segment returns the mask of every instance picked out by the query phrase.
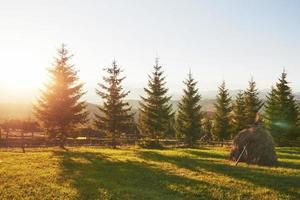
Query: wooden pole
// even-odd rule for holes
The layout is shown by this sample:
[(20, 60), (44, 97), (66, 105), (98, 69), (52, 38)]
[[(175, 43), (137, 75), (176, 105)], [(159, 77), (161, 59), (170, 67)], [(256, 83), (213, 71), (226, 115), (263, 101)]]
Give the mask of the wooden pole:
[(10, 129), (8, 127), (6, 130), (6, 139), (5, 143), (7, 148), (8, 148), (8, 140)]
[(241, 153), (238, 158), (237, 162), (236, 162), (235, 166), (237, 166), (241, 158), (245, 151), (248, 144), (246, 144), (243, 149)]
[(22, 152), (25, 153), (24, 140), (24, 133), (22, 129), (21, 136), (21, 144)]
[(2, 144), (2, 131), (0, 127), (0, 147), (2, 146), (1, 142)]

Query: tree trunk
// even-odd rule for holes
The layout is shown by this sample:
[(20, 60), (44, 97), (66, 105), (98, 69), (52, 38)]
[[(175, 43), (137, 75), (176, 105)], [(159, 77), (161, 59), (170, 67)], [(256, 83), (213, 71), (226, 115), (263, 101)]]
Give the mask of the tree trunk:
[(63, 135), (60, 139), (59, 143), (59, 147), (63, 149), (64, 150), (68, 151), (68, 150), (65, 146), (65, 138)]
[(113, 131), (112, 134), (112, 148), (115, 149), (116, 149), (116, 142), (115, 135), (115, 131)]
[(2, 144), (2, 131), (0, 127), (0, 147), (2, 146), (1, 142)]
[(59, 144), (59, 147), (67, 151), (67, 147), (66, 149), (65, 146), (66, 137), (64, 129), (63, 130), (62, 128), (61, 133)]
[(33, 148), (34, 142), (34, 132), (32, 130), (31, 135), (32, 138), (31, 139), (31, 145)]
[(8, 139), (9, 133), (9, 129), (7, 129), (6, 132), (6, 143), (5, 141), (6, 147), (8, 147)]

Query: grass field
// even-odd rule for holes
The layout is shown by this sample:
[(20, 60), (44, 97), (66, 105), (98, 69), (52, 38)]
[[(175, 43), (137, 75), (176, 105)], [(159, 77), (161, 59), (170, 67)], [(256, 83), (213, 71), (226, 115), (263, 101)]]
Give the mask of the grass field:
[(117, 150), (81, 147), (83, 148), (72, 148), (67, 152), (56, 149), (30, 149), (24, 154), (18, 149), (6, 151), (0, 149), (0, 199), (80, 199), (189, 199), (296, 199), (300, 199), (300, 148), (278, 148), (277, 153), (280, 161), (279, 166), (270, 168), (241, 164), (236, 167), (233, 163), (226, 160), (228, 156), (228, 149), (222, 148), (180, 149), (165, 150), (121, 149)]

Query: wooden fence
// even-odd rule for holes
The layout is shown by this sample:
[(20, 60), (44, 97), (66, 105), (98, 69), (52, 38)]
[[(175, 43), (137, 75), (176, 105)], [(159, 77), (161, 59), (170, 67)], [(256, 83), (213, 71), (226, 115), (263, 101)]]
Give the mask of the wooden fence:
[[(0, 147), (22, 147), (26, 148), (35, 147), (46, 147), (57, 146), (59, 143), (59, 141), (55, 139), (51, 139), (46, 135), (42, 132), (30, 133), (23, 134), (19, 132), (16, 132), (8, 134), (2, 132), (0, 136)], [(110, 146), (112, 142), (112, 138), (108, 137), (79, 137), (75, 138), (66, 138), (66, 146)], [(142, 143), (146, 141), (150, 141), (152, 139), (139, 138), (135, 135), (127, 135), (122, 137), (116, 138), (117, 145), (137, 145)], [(185, 145), (182, 141), (174, 139), (159, 139), (159, 141), (163, 146), (170, 147), (181, 147)], [(225, 141), (221, 142), (217, 141), (208, 141), (210, 142), (197, 141), (196, 146), (204, 146), (208, 145), (213, 146), (230, 146), (232, 143), (232, 141)]]

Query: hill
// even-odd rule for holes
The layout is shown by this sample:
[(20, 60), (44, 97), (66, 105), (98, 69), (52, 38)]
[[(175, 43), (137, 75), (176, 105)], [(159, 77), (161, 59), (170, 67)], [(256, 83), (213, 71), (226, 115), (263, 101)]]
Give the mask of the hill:
[[(24, 119), (33, 118), (32, 109), (33, 109), (33, 105), (28, 103), (0, 103), (0, 120), (9, 119)], [(202, 99), (201, 104), (203, 107), (203, 111), (213, 111), (213, 104), (216, 100), (203, 100)], [(90, 113), (90, 118), (92, 119), (95, 113), (99, 113), (98, 108), (97, 110), (97, 105), (92, 103), (87, 103), (87, 108)], [(139, 101), (137, 100), (128, 100), (129, 103), (132, 107), (132, 111), (136, 113), (137, 115), (139, 105)], [(172, 101), (174, 112), (177, 108), (177, 105), (178, 101)]]
[[(33, 105), (28, 103), (0, 103), (0, 120), (9, 119), (24, 119), (33, 118), (32, 109)], [(202, 106), (202, 111), (207, 112), (214, 112), (214, 107), (215, 99), (204, 99), (200, 102)], [(90, 113), (90, 118), (92, 119), (95, 113), (99, 113), (98, 108), (97, 110), (97, 105), (92, 103), (88, 103), (87, 108)], [(132, 111), (138, 114), (139, 100), (127, 100), (132, 107)], [(173, 107), (174, 112), (177, 108), (178, 101), (176, 100), (171, 101)], [(298, 99), (298, 103), (300, 104), (300, 102)]]

